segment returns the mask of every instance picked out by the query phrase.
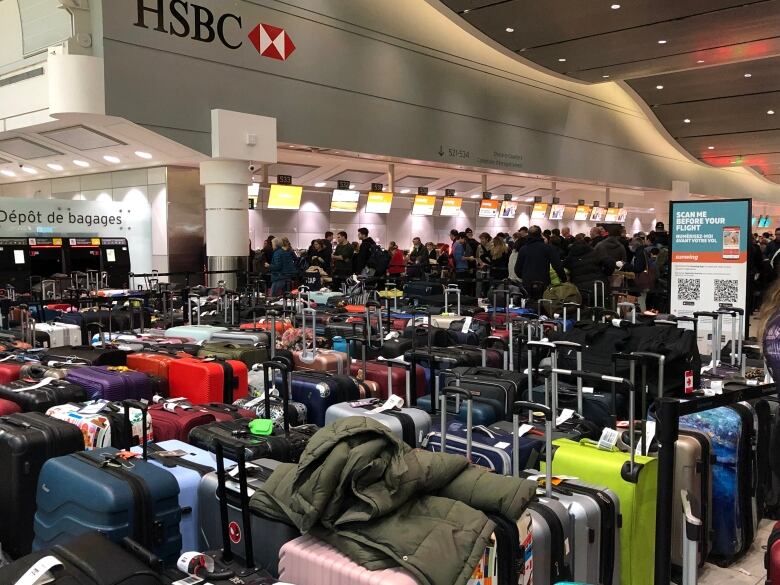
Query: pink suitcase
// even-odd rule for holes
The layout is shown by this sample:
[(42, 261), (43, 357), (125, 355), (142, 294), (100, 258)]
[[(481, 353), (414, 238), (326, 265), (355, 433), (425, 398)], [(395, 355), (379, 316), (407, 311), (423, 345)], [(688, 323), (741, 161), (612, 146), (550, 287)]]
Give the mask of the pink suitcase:
[(399, 569), (388, 569), (380, 571), (370, 571), (358, 565), (332, 547), (310, 536), (303, 536), (285, 544), (279, 552), (279, 580), (297, 585), (322, 585), (327, 584), (350, 585), (420, 585), (407, 571)]

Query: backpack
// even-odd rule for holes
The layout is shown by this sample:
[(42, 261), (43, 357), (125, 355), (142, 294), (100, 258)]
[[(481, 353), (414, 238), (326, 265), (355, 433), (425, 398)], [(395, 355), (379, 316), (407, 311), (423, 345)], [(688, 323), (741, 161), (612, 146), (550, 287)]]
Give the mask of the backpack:
[(384, 276), (387, 272), (391, 259), (391, 255), (389, 251), (383, 250), (380, 246), (376, 245), (372, 250), (369, 256), (366, 267), (370, 273), (369, 275), (379, 277)]
[(557, 285), (550, 285), (544, 292), (543, 297), (544, 299), (553, 301), (550, 310), (552, 314), (547, 316), (551, 317), (556, 313), (561, 314), (564, 303), (573, 303), (582, 304), (582, 296), (578, 288), (573, 283), (564, 283)]

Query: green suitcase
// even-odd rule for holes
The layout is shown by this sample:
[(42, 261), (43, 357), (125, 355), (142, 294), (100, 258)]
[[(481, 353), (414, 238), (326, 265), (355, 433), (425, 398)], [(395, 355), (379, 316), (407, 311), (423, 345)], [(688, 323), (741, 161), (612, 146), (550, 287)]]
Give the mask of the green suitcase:
[(204, 344), (201, 350), (199, 350), (197, 356), (203, 358), (216, 358), (240, 361), (246, 364), (248, 369), (251, 369), (253, 365), (262, 363), (270, 360), (269, 350), (266, 346), (258, 345), (240, 345), (227, 342), (210, 342)]
[[(566, 439), (554, 440), (553, 474), (573, 476), (586, 482), (606, 487), (615, 492), (619, 498), (622, 521), (620, 529), (621, 555), (621, 583), (633, 585), (653, 585), (654, 579), (656, 501), (657, 497), (658, 462), (656, 458), (638, 455), (632, 456), (615, 448), (611, 452), (600, 448), (597, 443), (586, 439), (576, 442)], [(630, 412), (634, 412), (634, 389), (630, 382), (621, 378), (567, 370), (556, 370), (559, 375), (573, 376), (594, 381), (620, 384), (628, 388), (630, 393)], [(632, 438), (632, 453), (634, 447)]]

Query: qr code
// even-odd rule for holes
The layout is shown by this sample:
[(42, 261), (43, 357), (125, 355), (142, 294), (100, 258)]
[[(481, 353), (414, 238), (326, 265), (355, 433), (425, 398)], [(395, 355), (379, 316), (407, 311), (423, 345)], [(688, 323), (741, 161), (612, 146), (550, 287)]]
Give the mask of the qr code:
[(720, 303), (734, 303), (738, 302), (739, 280), (724, 280), (714, 279), (714, 301)]
[(683, 301), (696, 301), (700, 300), (700, 279), (688, 279), (680, 278), (678, 281), (678, 298)]

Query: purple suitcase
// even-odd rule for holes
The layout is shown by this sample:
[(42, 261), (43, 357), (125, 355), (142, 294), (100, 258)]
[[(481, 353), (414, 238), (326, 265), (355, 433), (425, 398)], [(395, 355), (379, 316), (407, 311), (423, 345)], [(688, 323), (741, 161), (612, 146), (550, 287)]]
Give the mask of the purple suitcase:
[(155, 391), (155, 385), (151, 377), (144, 373), (130, 370), (122, 367), (101, 366), (95, 367), (74, 368), (68, 372), (66, 379), (85, 388), (91, 400), (105, 399), (111, 401), (120, 401), (130, 399), (152, 401)]

